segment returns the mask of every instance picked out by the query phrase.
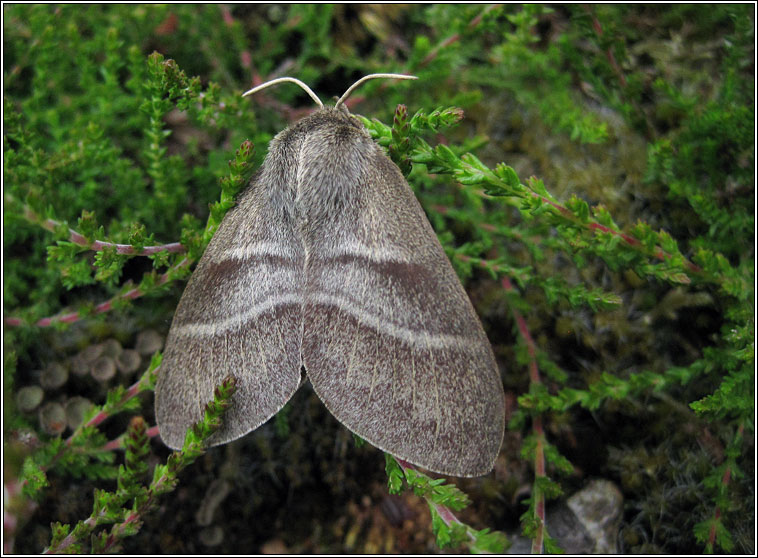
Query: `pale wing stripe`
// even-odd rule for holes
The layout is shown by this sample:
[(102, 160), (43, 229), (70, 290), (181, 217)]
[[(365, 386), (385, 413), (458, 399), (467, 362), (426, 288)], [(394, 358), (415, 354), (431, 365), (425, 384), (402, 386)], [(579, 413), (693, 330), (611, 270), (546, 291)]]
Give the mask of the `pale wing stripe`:
[(368, 259), (374, 262), (384, 263), (387, 262), (410, 263), (411, 258), (411, 254), (391, 247), (375, 246), (369, 247), (359, 242), (352, 240), (345, 240), (337, 244), (328, 245), (324, 243), (323, 249), (317, 256), (319, 260), (337, 259), (346, 256), (351, 256)]
[(432, 347), (436, 349), (455, 349), (470, 352), (474, 352), (480, 349), (480, 339), (476, 337), (469, 337), (447, 334), (429, 334), (428, 341), (422, 336), (418, 330), (399, 326), (389, 323), (384, 319), (367, 313), (364, 308), (356, 305), (345, 299), (323, 293), (309, 295), (307, 303), (314, 305), (318, 304), (336, 307), (340, 311), (351, 315), (359, 321), (382, 334), (399, 339), (408, 345), (417, 346), (424, 348)]
[(193, 323), (180, 325), (174, 329), (174, 334), (187, 337), (207, 337), (217, 335), (232, 329), (236, 330), (243, 324), (248, 322), (256, 318), (261, 314), (270, 310), (278, 306), (289, 305), (302, 305), (302, 295), (298, 293), (291, 293), (272, 297), (260, 303), (245, 311), (234, 314), (221, 321), (214, 321), (210, 323)]
[(275, 257), (294, 260), (297, 255), (290, 247), (285, 244), (265, 241), (261, 241), (256, 243), (235, 247), (218, 252), (217, 256), (211, 260), (215, 263), (219, 263), (229, 260), (246, 260), (261, 256)]

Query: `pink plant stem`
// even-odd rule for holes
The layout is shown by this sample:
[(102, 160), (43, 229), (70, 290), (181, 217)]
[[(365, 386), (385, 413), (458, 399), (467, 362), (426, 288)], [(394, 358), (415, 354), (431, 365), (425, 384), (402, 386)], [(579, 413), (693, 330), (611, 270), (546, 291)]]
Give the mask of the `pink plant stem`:
[[(609, 46), (605, 53), (609, 63), (620, 84), (622, 97), (627, 98), (625, 91), (627, 88), (628, 82), (621, 67), (618, 63), (611, 47)], [(638, 104), (635, 100), (631, 99), (630, 102), (637, 110), (637, 112), (644, 115), (645, 132), (649, 140), (653, 137), (653, 128), (649, 119), (645, 113), (640, 108)], [(584, 10), (591, 16), (592, 20), (593, 29), (598, 38), (602, 37), (603, 31), (601, 24), (588, 5), (584, 5)]]
[[(66, 441), (66, 447), (70, 446), (73, 442), (77, 434), (84, 428), (97, 426), (106, 420), (110, 415), (110, 413), (101, 410), (86, 423), (78, 428), (76, 430)], [(142, 387), (143, 379), (141, 378), (127, 389), (123, 397), (116, 405), (116, 407), (120, 407), (135, 396), (142, 391)], [(154, 372), (158, 371), (161, 367), (157, 367)]]
[[(636, 249), (640, 249), (644, 248), (641, 242), (637, 239), (623, 232), (617, 231), (599, 223), (589, 223), (585, 225), (588, 229), (595, 231), (599, 231), (617, 236)], [(530, 192), (531, 197), (539, 198), (543, 203), (546, 203), (557, 209), (559, 212), (573, 220), (575, 215), (567, 208), (536, 193)], [(654, 257), (663, 261), (671, 257), (659, 247), (656, 247), (653, 253)], [(686, 260), (684, 262), (687, 267), (694, 272), (701, 272), (702, 268)]]
[[(132, 300), (140, 297), (146, 294), (139, 288), (135, 288), (116, 296), (102, 303), (98, 304), (92, 312), (94, 314), (104, 313), (113, 309), (114, 303), (121, 300)], [(72, 323), (78, 321), (87, 315), (80, 312), (70, 312), (40, 319), (32, 325), (39, 327), (48, 327), (56, 323)], [(170, 272), (189, 265), (190, 260), (185, 258), (170, 270), (159, 277), (155, 284), (157, 286), (162, 285), (169, 281)], [(4, 317), (4, 324), (7, 326), (20, 326), (26, 324), (22, 319), (15, 317)]]
[[(457, 523), (462, 524), (462, 522), (454, 515), (450, 509), (443, 505), (432, 502), (431, 503), (434, 507), (435, 511), (439, 514), (444, 523), (449, 527), (453, 523)], [(472, 542), (476, 541), (475, 535), (468, 529), (466, 529), (467, 535)]]
[[(721, 510), (718, 505), (715, 510), (712, 524), (709, 531), (708, 541), (708, 545), (712, 550), (714, 547), (716, 542), (717, 532), (716, 532), (718, 523), (721, 516)], [(722, 485), (726, 487), (730, 483), (732, 471), (730, 466), (727, 466), (722, 477)], [(738, 437), (742, 438), (744, 431), (744, 423), (739, 425), (738, 430)]]
[[(436, 46), (429, 53), (419, 64), (419, 68), (423, 68), (436, 58), (440, 51), (460, 40), (461, 36), (459, 33), (455, 33), (442, 41)], [(480, 24), (485, 14), (499, 7), (501, 4), (493, 4), (488, 6), (468, 23), (467, 29), (473, 29)]]
[(716, 537), (717, 525), (719, 521), (721, 515), (721, 511), (719, 507), (716, 507), (713, 518), (714, 520), (709, 530), (708, 545), (711, 549), (714, 548)]
[[(46, 548), (43, 553), (46, 554), (58, 554), (76, 542), (76, 538), (72, 532), (63, 539), (57, 547), (53, 548)], [(96, 527), (98, 518), (105, 515), (106, 510), (104, 509), (95, 517), (90, 516), (83, 523), (93, 529)]]
[[(164, 251), (175, 253), (181, 253), (185, 251), (185, 247), (180, 242), (157, 246), (150, 246), (138, 249), (131, 245), (117, 244), (98, 240), (91, 242), (78, 232), (69, 228), (69, 241), (92, 250), (101, 250), (107, 247), (115, 247), (118, 254), (133, 255), (149, 255)], [(56, 323), (72, 323), (78, 321), (84, 317), (81, 312), (71, 312), (39, 319), (31, 325), (38, 327), (48, 327)], [(144, 293), (141, 289), (135, 288), (97, 305), (91, 313), (96, 314), (110, 311), (117, 300), (131, 300), (141, 297)], [(24, 210), (24, 215), (30, 222), (35, 223), (50, 231), (54, 231), (62, 224), (52, 219), (42, 220), (27, 206)], [(185, 258), (167, 272), (161, 275), (156, 282), (156, 286), (162, 285), (169, 281), (170, 272), (190, 264), (190, 260)], [(6, 326), (15, 327), (27, 324), (24, 320), (17, 317), (4, 317), (3, 322)]]
[(491, 264), (488, 260), (479, 258), (475, 258), (464, 254), (455, 254), (456, 258), (463, 262), (471, 262), (482, 268), (486, 270), (491, 270), (496, 272), (507, 272), (511, 270), (507, 267), (495, 264)]
[[(83, 235), (73, 229), (69, 228), (69, 241), (83, 247), (88, 248), (94, 251), (102, 250), (109, 247), (114, 248), (118, 254), (127, 255), (149, 255), (165, 251), (173, 253), (180, 253), (185, 251), (185, 247), (178, 242), (161, 245), (144, 247), (140, 249), (134, 247), (134, 245), (113, 243), (99, 240), (90, 241)], [(38, 224), (47, 230), (53, 232), (62, 225), (61, 223), (52, 219), (41, 220), (39, 216), (28, 207), (24, 207), (24, 217), (31, 222)]]
[[(584, 223), (578, 220), (572, 211), (560, 204), (544, 196), (532, 191), (528, 191), (528, 195), (554, 208), (562, 215), (573, 222), (577, 225), (585, 227), (590, 230), (611, 234), (620, 238), (630, 246), (639, 251), (644, 251), (645, 248), (639, 240), (628, 234), (616, 230), (596, 222)], [(652, 256), (662, 261), (671, 257), (661, 247), (655, 247)], [(702, 273), (702, 268), (686, 259), (684, 259), (684, 264), (690, 270), (695, 273)], [(433, 208), (444, 215), (449, 210), (438, 205)], [(482, 191), (476, 193), (483, 198), (490, 198)], [(486, 225), (481, 228), (492, 227), (492, 225)], [(467, 186), (459, 185), (463, 188), (467, 188)]]
[[(105, 444), (102, 448), (103, 450), (108, 451), (119, 450), (124, 448), (124, 435), (123, 435)], [(154, 426), (146, 429), (146, 436), (149, 438), (156, 438), (159, 434), (159, 430), (158, 426)]]
[[(606, 49), (606, 56), (613, 69), (617, 76), (622, 87), (626, 87), (627, 81), (623, 73), (616, 60), (611, 48)], [(599, 21), (590, 10), (589, 6), (585, 6), (585, 10), (591, 15), (592, 19), (593, 28), (597, 36), (602, 37), (603, 33), (602, 27)]]
[[(546, 521), (545, 498), (536, 481), (534, 485), (535, 493), (535, 505), (534, 514), (537, 521), (537, 526), (531, 549), (531, 554), (540, 554), (543, 552), (544, 538), (544, 532)], [(534, 459), (535, 479), (545, 477), (544, 440), (544, 433), (541, 416), (535, 416), (533, 419), (533, 429), (536, 439), (535, 455)]]
[[(102, 410), (97, 413), (88, 421), (80, 426), (66, 439), (65, 444), (58, 453), (43, 470), (47, 470), (52, 467), (67, 449), (71, 447), (74, 441), (84, 428), (91, 427), (96, 427), (110, 417), (112, 413)], [(142, 391), (142, 384), (143, 380), (142, 378), (129, 387), (120, 401), (114, 406), (118, 409), (122, 405)], [(115, 449), (121, 446), (120, 438), (103, 446), (102, 449), (107, 450)], [(153, 429), (148, 430), (148, 436), (154, 436), (158, 433), (156, 425), (154, 433), (150, 434)], [(157, 373), (160, 369), (160, 365), (152, 372)], [(23, 483), (27, 484), (28, 480)]]
[[(536, 356), (536, 347), (525, 320), (518, 310), (513, 308), (512, 312), (516, 321), (519, 332), (525, 343), (529, 357), (529, 373), (530, 383), (535, 386), (541, 383)], [(544, 494), (536, 481), (534, 487), (535, 506), (534, 512), (537, 523), (537, 527), (531, 550), (532, 554), (543, 553), (545, 520), (546, 515)], [(535, 480), (544, 477), (546, 473), (544, 450), (544, 432), (541, 415), (535, 415), (532, 420), (532, 429), (536, 439), (534, 462)], [(502, 278), (503, 289), (507, 292), (511, 292), (515, 290), (508, 276)]]
[[(446, 525), (449, 526), (453, 523), (463, 524), (453, 513), (449, 508), (443, 505), (432, 502), (427, 499), (432, 506)], [(411, 464), (397, 457), (393, 456), (405, 474), (406, 471), (410, 469), (416, 470)], [(476, 540), (475, 536), (467, 528), (467, 534), (472, 541)]]
[[(630, 246), (640, 251), (644, 251), (644, 247), (640, 241), (630, 235), (595, 222), (585, 224), (578, 221), (572, 211), (556, 202), (535, 192), (531, 191), (527, 193), (532, 197), (538, 199), (556, 209), (560, 214), (579, 225), (584, 226), (590, 230), (611, 234), (620, 238)], [(662, 248), (656, 247), (652, 255), (659, 260), (664, 261), (670, 257)], [(684, 263), (692, 272), (699, 273), (703, 271), (701, 267), (685, 259)], [(486, 198), (490, 197), (480, 191), (479, 195)], [(435, 206), (436, 209), (441, 206)], [(446, 211), (439, 211), (443, 213)]]

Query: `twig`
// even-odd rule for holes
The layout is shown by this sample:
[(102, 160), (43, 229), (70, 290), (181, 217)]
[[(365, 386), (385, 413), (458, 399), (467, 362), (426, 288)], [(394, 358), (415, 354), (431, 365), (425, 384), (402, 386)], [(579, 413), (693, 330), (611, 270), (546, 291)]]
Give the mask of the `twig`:
[[(569, 209), (535, 192), (528, 192), (533, 197), (539, 199), (555, 208), (564, 216), (569, 218), (577, 224), (583, 226), (592, 231), (599, 231), (605, 233), (609, 233), (620, 238), (634, 249), (646, 253), (645, 246), (637, 239), (625, 233), (618, 231), (596, 222), (585, 223), (581, 223)], [(672, 256), (666, 252), (661, 248), (656, 246), (653, 251), (652, 256), (662, 261), (668, 259)], [(692, 271), (696, 273), (702, 272), (702, 268), (684, 258), (684, 264)]]
[[(536, 439), (534, 462), (535, 479), (534, 486), (534, 494), (535, 502), (534, 513), (537, 524), (535, 536), (532, 541), (531, 554), (543, 553), (545, 523), (546, 519), (545, 508), (545, 497), (537, 480), (545, 477), (544, 432), (541, 415), (535, 415), (532, 421), (532, 429)], [(535, 386), (541, 383), (536, 357), (536, 347), (525, 320), (518, 310), (513, 307), (512, 312), (517, 324), (518, 330), (524, 341), (529, 357), (529, 376), (531, 385)], [(506, 292), (513, 293), (515, 289), (507, 276), (502, 278), (502, 286)]]
[[(124, 449), (124, 442), (125, 434), (123, 434), (115, 439), (105, 444), (102, 448), (103, 450), (108, 451), (119, 450)], [(158, 426), (154, 426), (146, 429), (146, 436), (149, 438), (155, 438), (160, 434)]]
[[(135, 535), (143, 523), (145, 514), (152, 508), (160, 495), (174, 489), (177, 483), (177, 474), (204, 453), (207, 439), (221, 424), (221, 420), (235, 389), (236, 381), (233, 376), (228, 376), (214, 392), (214, 399), (206, 405), (203, 418), (188, 430), (181, 450), (174, 451), (169, 457), (165, 465), (157, 465), (153, 474), (153, 479), (147, 488), (140, 486), (131, 486), (129, 475), (147, 473), (147, 466), (142, 459), (148, 450), (148, 442), (145, 436), (145, 423), (140, 417), (138, 424), (140, 429), (139, 434), (132, 429), (136, 436), (139, 454), (132, 456), (143, 469), (135, 469), (135, 462), (130, 466), (129, 449), (127, 451), (126, 465), (119, 470), (119, 482), (117, 491), (113, 493), (95, 493), (95, 501), (92, 514), (85, 520), (80, 522), (60, 541), (45, 549), (44, 553), (59, 553), (78, 543), (82, 543), (87, 539), (91, 539), (91, 548), (104, 552), (115, 550), (116, 545), (127, 536)], [(115, 523), (105, 538), (91, 537), (101, 518), (105, 518), (104, 522)], [(128, 500), (134, 500), (130, 510), (123, 506)], [(124, 513), (122, 522), (117, 520), (121, 513)], [(115, 510), (115, 505), (121, 509)]]
[[(69, 228), (69, 241), (83, 247), (94, 251), (98, 251), (110, 247), (116, 249), (117, 254), (128, 255), (139, 255), (146, 256), (161, 252), (181, 253), (187, 250), (182, 244), (178, 242), (162, 245), (142, 247), (141, 249), (129, 244), (121, 244), (98, 240), (90, 241), (83, 235), (73, 229)], [(39, 216), (29, 207), (25, 206), (23, 212), (24, 217), (31, 222), (39, 225), (47, 230), (54, 232), (63, 224), (53, 219), (43, 219)]]
[[(638, 251), (662, 261), (669, 259), (673, 257), (658, 246), (654, 248), (652, 253), (636, 238), (628, 234), (616, 230), (596, 222), (591, 222), (585, 223), (579, 220), (570, 209), (542, 195), (527, 189), (527, 194), (533, 198), (538, 199), (543, 203), (548, 204), (559, 212), (561, 216), (572, 221), (572, 223), (578, 226), (584, 227), (591, 231), (597, 231), (611, 234), (620, 238), (631, 247)], [(691, 271), (695, 273), (702, 273), (703, 269), (699, 266), (691, 262), (687, 259), (683, 257), (683, 264)], [(478, 190), (473, 190), (477, 195), (486, 199), (492, 199), (493, 197), (486, 194), (482, 191)], [(461, 188), (469, 189), (469, 186), (461, 184)], [(497, 183), (498, 179), (493, 177), (493, 181)]]
[[(717, 535), (717, 528), (721, 515), (721, 508), (717, 504), (714, 514), (712, 523), (709, 531), (707, 548), (713, 549), (715, 546)], [(725, 492), (730, 482), (732, 474), (732, 467), (727, 465), (722, 476), (721, 484)], [(741, 439), (744, 433), (744, 423), (740, 423), (738, 429), (737, 438)]]
[[(122, 398), (109, 409), (104, 408), (99, 411), (88, 421), (79, 425), (75, 430), (66, 440), (64, 445), (45, 467), (41, 467), (42, 471), (46, 471), (53, 467), (65, 452), (69, 450), (77, 438), (85, 428), (97, 426), (118, 411), (131, 399), (141, 392), (146, 381), (150, 374), (157, 374), (161, 368), (158, 365), (155, 369), (146, 371), (138, 381), (133, 384), (127, 389)], [(97, 449), (107, 450), (116, 449), (112, 445), (115, 440)], [(150, 435), (151, 437), (157, 434), (157, 427), (154, 427), (156, 432)], [(26, 485), (29, 480), (25, 480), (23, 484)]]
[[(616, 59), (610, 45), (606, 50), (605, 54), (612, 69), (619, 81), (622, 96), (627, 99), (625, 92), (628, 82), (621, 68)], [(653, 139), (653, 128), (649, 120), (647, 115), (641, 108), (636, 100), (630, 100), (639, 115), (640, 113), (644, 116), (643, 120), (645, 125), (645, 133), (648, 140)], [(592, 23), (593, 29), (598, 38), (602, 38), (603, 32), (601, 24), (589, 6), (585, 4), (584, 9), (592, 19)]]
[[(61, 314), (54, 316), (43, 318), (29, 325), (40, 327), (48, 327), (56, 323), (72, 323), (84, 318), (92, 314), (99, 314), (112, 310), (116, 302), (123, 300), (132, 300), (140, 297), (144, 295), (145, 291), (137, 287), (97, 305), (91, 312), (87, 311), (79, 311)], [(170, 281), (174, 272), (183, 267), (190, 265), (191, 261), (188, 257), (184, 259), (161, 275), (155, 283), (155, 287), (160, 286)], [(4, 322), (6, 326), (21, 326), (27, 324), (23, 319), (16, 317), (5, 317)]]
[[(426, 497), (425, 498), (433, 507), (448, 528), (453, 523), (457, 523), (466, 527), (467, 536), (475, 543), (476, 538), (467, 525), (460, 521), (448, 507), (437, 503)], [(395, 460), (402, 469), (404, 474), (410, 469), (417, 470), (411, 464), (397, 457), (393, 456)]]
[[(418, 68), (423, 68), (436, 58), (441, 50), (460, 40), (461, 36), (458, 32), (443, 40), (435, 46), (419, 64)], [(472, 19), (467, 25), (467, 29), (472, 29), (479, 25), (485, 14), (499, 7), (501, 4), (491, 4), (485, 8), (482, 12)]]

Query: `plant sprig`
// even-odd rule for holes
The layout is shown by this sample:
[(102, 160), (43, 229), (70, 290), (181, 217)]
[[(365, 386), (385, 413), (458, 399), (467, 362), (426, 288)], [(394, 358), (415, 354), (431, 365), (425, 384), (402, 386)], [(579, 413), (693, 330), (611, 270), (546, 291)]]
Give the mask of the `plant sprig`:
[(461, 522), (451, 511), (460, 511), (470, 504), (469, 497), (454, 485), (446, 484), (444, 479), (433, 479), (418, 471), (406, 462), (385, 453), (386, 469), (389, 493), (398, 494), (408, 487), (418, 496), (427, 500), (432, 518), (432, 528), (439, 548), (452, 548), (464, 545), (473, 553), (503, 553), (509, 544), (503, 533), (487, 529), (477, 530)]
[[(672, 237), (664, 231), (655, 232), (647, 224), (639, 223), (628, 233), (622, 232), (602, 205), (592, 208), (583, 200), (573, 197), (564, 203), (558, 202), (547, 190), (541, 180), (531, 177), (524, 185), (513, 168), (504, 163), (499, 163), (493, 171), (471, 153), (458, 154), (443, 143), (433, 148), (420, 137), (411, 135), (411, 131), (418, 133), (425, 129), (432, 130), (441, 125), (449, 126), (460, 120), (460, 109), (451, 107), (442, 111), (435, 111), (436, 119), (417, 113), (412, 122), (416, 125), (404, 126), (400, 129), (408, 130), (406, 138), (398, 133), (397, 127), (390, 128), (374, 120), (362, 119), (372, 136), (380, 143), (391, 146), (390, 153), (410, 153), (410, 161), (427, 165), (429, 173), (451, 174), (457, 181), (466, 186), (483, 185), (486, 196), (495, 197), (519, 210), (526, 219), (546, 219), (564, 239), (564, 248), (579, 255), (589, 251), (602, 258), (614, 269), (621, 266), (631, 267), (644, 276), (648, 275), (677, 284), (689, 284), (693, 278), (704, 279), (719, 284), (724, 274), (712, 274), (712, 265), (704, 268), (689, 261), (682, 255)], [(663, 263), (652, 264), (648, 260), (658, 260)], [(648, 261), (640, 260), (643, 255)]]
[[(203, 234), (197, 234), (186, 228), (181, 241), (158, 246), (144, 246), (146, 239), (142, 233), (144, 227), (137, 227), (130, 237), (131, 244), (121, 244), (94, 239), (104, 235), (102, 227), (97, 226), (94, 214), (85, 211), (79, 221), (79, 230), (70, 229), (65, 224), (50, 218), (42, 219), (30, 206), (25, 206), (23, 213), (27, 220), (69, 239), (57, 241), (57, 245), (48, 249), (48, 259), (69, 263), (81, 250), (96, 250), (96, 265), (100, 270), (96, 278), (102, 282), (118, 276), (118, 272), (100, 273), (109, 266), (115, 266), (119, 271), (127, 257), (150, 256), (158, 263), (169, 264), (167, 260), (157, 259), (163, 253), (187, 254), (161, 275), (153, 271), (145, 274), (139, 285), (135, 287), (127, 283), (120, 288), (121, 292), (110, 299), (92, 307), (43, 318), (8, 316), (4, 318), (4, 323), (9, 326), (32, 325), (38, 327), (69, 324), (90, 316), (123, 307), (126, 302), (148, 295), (157, 293), (171, 282), (186, 277), (193, 262), (199, 258), (224, 215), (234, 204), (234, 197), (249, 181), (254, 171), (252, 164), (254, 148), (251, 142), (245, 140), (237, 151), (234, 160), (229, 161), (229, 174), (221, 179), (222, 189), (221, 200), (213, 205)], [(80, 270), (67, 273), (69, 287), (90, 282), (89, 264), (82, 267), (70, 262), (68, 270)]]
[(20, 480), (24, 496), (35, 500), (48, 483), (47, 474), (53, 468), (78, 477), (85, 476), (100, 478), (115, 478), (116, 472), (112, 465), (115, 455), (97, 426), (118, 413), (137, 410), (139, 403), (135, 397), (140, 393), (153, 390), (161, 359), (160, 353), (155, 353), (149, 366), (137, 382), (128, 388), (119, 385), (108, 391), (104, 405), (90, 407), (82, 422), (67, 439), (55, 438), (25, 459)]
[[(76, 553), (89, 552), (101, 553), (118, 551), (122, 540), (137, 533), (142, 525), (145, 514), (156, 506), (158, 497), (173, 490), (178, 482), (178, 474), (206, 451), (205, 442), (220, 426), (225, 411), (236, 388), (236, 378), (229, 376), (215, 389), (213, 400), (206, 405), (203, 418), (188, 430), (181, 450), (175, 451), (170, 455), (166, 463), (155, 467), (152, 480), (147, 486), (141, 483), (147, 472), (147, 465), (144, 458), (149, 452), (149, 438), (146, 434), (147, 426), (141, 417), (132, 418), (126, 437), (126, 450), (125, 463), (118, 468), (116, 492), (95, 489), (92, 515), (73, 526), (54, 523), (51, 542), (45, 553), (72, 552)], [(111, 529), (94, 532), (101, 525), (112, 525)], [(87, 548), (88, 540), (92, 546)]]

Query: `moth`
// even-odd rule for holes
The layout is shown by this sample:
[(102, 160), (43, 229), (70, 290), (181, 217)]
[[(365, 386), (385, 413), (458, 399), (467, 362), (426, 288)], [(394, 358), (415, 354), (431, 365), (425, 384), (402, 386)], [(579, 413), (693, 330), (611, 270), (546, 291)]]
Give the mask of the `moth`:
[(347, 428), (381, 450), (433, 472), (466, 477), (484, 475), (492, 469), (503, 438), (505, 405), (500, 374), (483, 327), (422, 209), (399, 169), (372, 139), (360, 120), (349, 113), (343, 102), (358, 85), (371, 78), (416, 78), (393, 74), (371, 74), (358, 81), (331, 107), (325, 106), (306, 85), (293, 78), (280, 78), (249, 91), (246, 95), (283, 80), (299, 84), (320, 107), (277, 135), (271, 142), (264, 163), (222, 221), (188, 283), (172, 320), (155, 394), (155, 409), (162, 441), (171, 448), (180, 448), (188, 427), (201, 418), (204, 404), (212, 398), (214, 388), (229, 374), (237, 375), (237, 389), (219, 430), (210, 439), (209, 445), (223, 444), (247, 434), (278, 412), (301, 385), (301, 369), (328, 410)]

